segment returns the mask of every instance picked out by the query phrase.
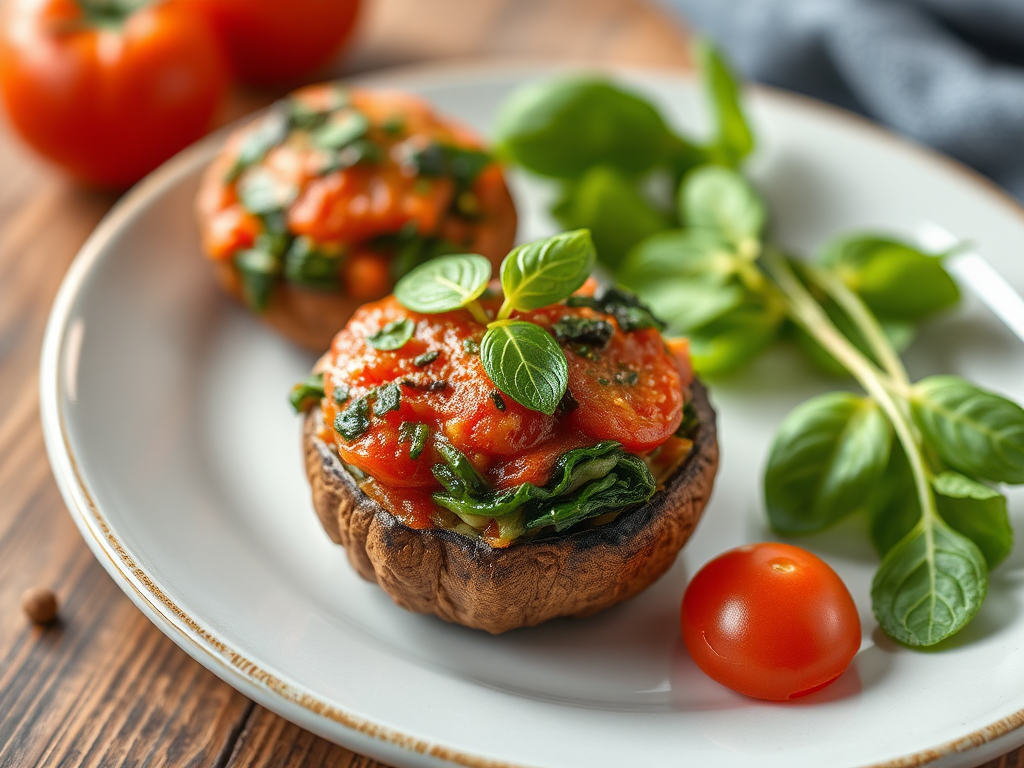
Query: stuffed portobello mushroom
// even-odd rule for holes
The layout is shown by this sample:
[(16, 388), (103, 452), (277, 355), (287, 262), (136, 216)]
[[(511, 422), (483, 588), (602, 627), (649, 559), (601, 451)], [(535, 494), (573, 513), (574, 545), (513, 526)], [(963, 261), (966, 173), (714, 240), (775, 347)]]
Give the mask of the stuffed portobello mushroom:
[(496, 633), (562, 616), (586, 616), (639, 593), (667, 570), (692, 531), (710, 495), (718, 459), (715, 418), (702, 385), (694, 379), (685, 341), (663, 339), (658, 321), (628, 291), (600, 288), (589, 276), (595, 259), (589, 233), (584, 230), (517, 247), (503, 262), (500, 282), (491, 280), (491, 265), (480, 255), (444, 256), (405, 275), (391, 296), (358, 309), (306, 381), (292, 389), (292, 404), (305, 415), (304, 452), (315, 510), (331, 540), (344, 546), (356, 571), (381, 586), (403, 608)]
[(325, 84), (303, 88), (235, 132), (204, 175), (196, 205), (203, 247), (223, 287), (261, 316), (272, 327), (302, 346), (320, 352), (361, 303), (388, 295), (400, 276), (437, 255), (460, 252), (482, 253), (497, 265), (513, 244), (517, 216), (501, 170), (471, 131), (434, 113), (427, 103), (412, 95)]

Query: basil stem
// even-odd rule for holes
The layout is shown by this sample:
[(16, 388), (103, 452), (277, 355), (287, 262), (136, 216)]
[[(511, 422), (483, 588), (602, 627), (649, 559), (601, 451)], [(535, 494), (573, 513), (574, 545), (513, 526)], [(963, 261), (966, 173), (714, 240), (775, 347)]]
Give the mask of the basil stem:
[(978, 611), (987, 591), (987, 568), (982, 553), (972, 541), (949, 527), (939, 515), (933, 488), (933, 477), (926, 461), (920, 439), (911, 422), (903, 399), (898, 403), (891, 390), (896, 388), (888, 377), (843, 336), (800, 282), (784, 259), (775, 251), (767, 251), (762, 257), (764, 265), (782, 292), (790, 317), (844, 365), (885, 412), (904, 451), (912, 474), (921, 514), (916, 526), (886, 554), (873, 582), (872, 599), (875, 616), (888, 634), (911, 645), (931, 645), (955, 633), (970, 621)]

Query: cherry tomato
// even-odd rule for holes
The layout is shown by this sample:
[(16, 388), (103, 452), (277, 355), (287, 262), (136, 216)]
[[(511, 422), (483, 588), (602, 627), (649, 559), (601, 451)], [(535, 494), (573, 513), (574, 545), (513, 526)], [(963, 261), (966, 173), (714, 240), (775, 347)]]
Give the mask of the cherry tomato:
[(218, 43), (204, 22), (175, 0), (153, 4), (102, 2), (98, 0), (12, 0), (0, 37), (0, 90), (13, 127), (32, 147), (90, 185), (125, 188), (208, 131), (226, 88), (226, 69)]
[(261, 85), (290, 82), (327, 64), (348, 39), (358, 14), (360, 0), (185, 0), (188, 4), (204, 14), (221, 38), (236, 77), (247, 82)]
[(860, 647), (861, 635), (859, 616), (848, 590), (835, 572), (817, 556), (797, 547), (779, 543), (760, 543), (729, 550), (706, 564), (691, 580), (682, 603), (683, 640), (696, 664), (715, 681), (746, 695), (762, 699), (783, 700), (806, 695), (829, 685), (844, 671)]

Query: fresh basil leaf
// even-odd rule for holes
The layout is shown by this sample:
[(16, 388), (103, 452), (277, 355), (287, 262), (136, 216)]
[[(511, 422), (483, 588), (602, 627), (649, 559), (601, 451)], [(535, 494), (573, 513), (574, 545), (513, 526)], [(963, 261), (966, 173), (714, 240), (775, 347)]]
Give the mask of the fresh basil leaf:
[(287, 108), (280, 105), (275, 105), (269, 109), (267, 113), (243, 140), (237, 157), (225, 176), (225, 182), (232, 183), (249, 167), (262, 161), (271, 149), (284, 142), (288, 135), (289, 119)]
[(289, 282), (306, 287), (322, 290), (336, 290), (340, 284), (339, 278), (340, 260), (337, 256), (328, 256), (317, 249), (315, 244), (309, 237), (301, 236), (293, 240), (285, 255), (283, 276)]
[(834, 392), (811, 399), (793, 410), (784, 420), (773, 442), (764, 481), (766, 505), (772, 527), (783, 534), (807, 533), (826, 528), (859, 507), (882, 476), (888, 463), (893, 431), (875, 401), (845, 392)]
[(367, 344), (376, 349), (384, 351), (391, 351), (399, 349), (411, 339), (415, 331), (416, 323), (407, 317), (387, 323), (381, 328), (366, 337)]
[(926, 254), (906, 243), (889, 238), (873, 235), (854, 235), (841, 238), (827, 245), (817, 259), (822, 265), (834, 270), (849, 288), (858, 294), (869, 308), (881, 317), (910, 321), (917, 321), (956, 305), (960, 296), (958, 287), (943, 267), (939, 257)]
[(401, 386), (396, 382), (392, 382), (376, 388), (374, 392), (374, 401), (373, 416), (380, 417), (389, 412), (399, 410), (401, 403)]
[(267, 307), (281, 271), (280, 260), (269, 252), (255, 248), (236, 252), (233, 257), (233, 262), (239, 273), (244, 301), (249, 308), (257, 312), (263, 312)]
[(418, 367), (424, 367), (435, 361), (440, 356), (440, 352), (437, 350), (431, 350), (418, 355), (413, 360), (413, 364)]
[(759, 252), (759, 240), (767, 218), (765, 206), (761, 198), (740, 174), (727, 168), (708, 165), (696, 169), (685, 177), (679, 191), (679, 205), (681, 220), (690, 228), (706, 230), (719, 236), (745, 258), (755, 258)]
[(623, 260), (631, 248), (644, 239), (669, 227), (669, 218), (648, 201), (633, 182), (614, 169), (606, 166), (596, 166), (586, 172), (578, 182), (565, 186), (561, 197), (550, 212), (564, 229), (588, 229), (591, 234), (599, 261), (614, 270)]
[(990, 481), (1017, 484), (1024, 483), (1024, 409), (1014, 402), (953, 376), (936, 376), (921, 380), (914, 385), (910, 399), (912, 415), (926, 442), (951, 468), (970, 476)]
[(921, 518), (921, 510), (913, 476), (905, 453), (898, 441), (894, 441), (887, 466), (880, 480), (871, 488), (863, 505), (870, 515), (871, 537), (879, 555), (883, 556), (912, 530)]
[(404, 422), (400, 425), (398, 439), (398, 444), (410, 443), (410, 451), (409, 455), (411, 459), (416, 460), (421, 456), (425, 448), (427, 439), (429, 435), (429, 428), (425, 423)]
[(592, 272), (596, 257), (593, 241), (588, 230), (578, 230), (559, 234), (552, 237), (527, 243), (514, 248), (502, 262), (500, 276), (506, 304), (517, 310), (530, 310), (548, 306), (566, 298), (583, 285)]
[(622, 286), (600, 288), (593, 296), (572, 295), (566, 299), (566, 305), (572, 307), (588, 307), (614, 317), (622, 331), (627, 333), (652, 328), (662, 330), (666, 327), (635, 294)]
[(571, 77), (543, 80), (522, 86), (504, 101), (499, 110), (495, 130), (496, 143), (502, 153), (524, 167), (539, 175), (567, 179), (579, 178), (595, 165), (608, 165), (628, 176), (638, 176), (673, 158), (677, 151), (677, 143), (656, 108), (643, 98), (602, 79)]
[(1009, 555), (1013, 542), (1013, 532), (1008, 518), (1006, 497), (990, 487), (954, 472), (944, 472), (933, 478), (933, 484), (939, 514), (952, 528), (974, 542), (981, 551), (990, 570), (1000, 563)]
[(370, 124), (366, 116), (359, 112), (350, 109), (343, 112), (337, 112), (322, 125), (311, 132), (310, 137), (312, 143), (319, 148), (338, 150), (365, 136), (369, 130)]
[(241, 178), (237, 186), (238, 197), (244, 208), (250, 213), (260, 216), (279, 212), (288, 207), (295, 198), (297, 193), (296, 189), (279, 181), (272, 173), (264, 168), (254, 168)]
[(722, 284), (713, 280), (690, 279), (673, 281), (667, 280), (651, 284), (641, 292), (643, 297), (650, 305), (653, 312), (668, 323), (669, 334), (686, 334), (705, 325), (742, 306), (748, 298), (742, 286), (734, 282)]
[(933, 520), (930, 527), (923, 521), (888, 552), (873, 580), (872, 591), (873, 613), (884, 631), (895, 639), (912, 646), (930, 646), (956, 633), (971, 620), (980, 608), (987, 592), (987, 568), (983, 555), (976, 545), (938, 520)]
[(318, 403), (325, 397), (322, 372), (308, 375), (304, 381), (293, 386), (289, 395), (289, 401), (296, 413), (304, 412)]
[(699, 277), (702, 281), (724, 283), (734, 275), (736, 258), (717, 232), (699, 229), (695, 230), (669, 230), (655, 234), (638, 243), (627, 255), (617, 275), (622, 283), (641, 293), (648, 287), (664, 284), (676, 278), (691, 279)]
[(783, 316), (778, 312), (756, 304), (745, 304), (689, 332), (691, 360), (696, 371), (706, 376), (721, 375), (735, 370), (748, 363), (769, 347), (776, 339), (782, 326)]
[(716, 124), (715, 136), (708, 151), (716, 161), (725, 165), (736, 167), (753, 151), (755, 145), (754, 138), (742, 108), (740, 87), (721, 53), (707, 39), (700, 39), (696, 48), (705, 90), (710, 96)]
[(346, 441), (351, 441), (359, 438), (369, 430), (370, 425), (368, 396), (364, 396), (355, 400), (335, 417), (334, 428)]
[(393, 294), (402, 305), (413, 311), (430, 314), (452, 311), (463, 307), (480, 297), (486, 289), (491, 273), (491, 264), (485, 257), (474, 254), (461, 254), (436, 258), (414, 269), (399, 280)]
[(480, 358), (488, 375), (497, 387), (522, 405), (533, 410), (552, 415), (566, 391), (568, 380), (568, 365), (564, 353), (549, 333), (535, 324), (521, 321), (501, 321), (490, 326), (484, 336), (480, 348)]

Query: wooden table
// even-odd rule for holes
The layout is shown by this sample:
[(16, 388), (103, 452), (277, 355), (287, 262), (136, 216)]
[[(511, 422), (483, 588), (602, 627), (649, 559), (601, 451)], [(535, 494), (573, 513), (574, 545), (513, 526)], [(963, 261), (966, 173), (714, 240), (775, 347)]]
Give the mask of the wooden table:
[[(138, 611), (92, 557), (65, 510), (46, 459), (38, 413), (38, 360), (43, 330), (52, 299), (72, 256), (117, 197), (79, 189), (31, 156), (4, 131), (0, 134), (0, 767), (40, 765), (303, 766), (377, 766), (373, 761), (327, 742), (257, 706), (192, 660)], [(338, 67), (338, 75), (444, 58), (522, 57), (678, 68), (689, 67), (686, 38), (681, 28), (661, 11), (638, 0), (368, 0), (359, 40)], [(53, 588), (61, 600), (60, 622), (44, 630), (30, 625), (20, 610), (20, 594), (33, 585)], [(279, 93), (237, 93), (224, 117), (225, 121), (270, 101)], [(1023, 749), (988, 764), (987, 768), (1024, 766)]]

